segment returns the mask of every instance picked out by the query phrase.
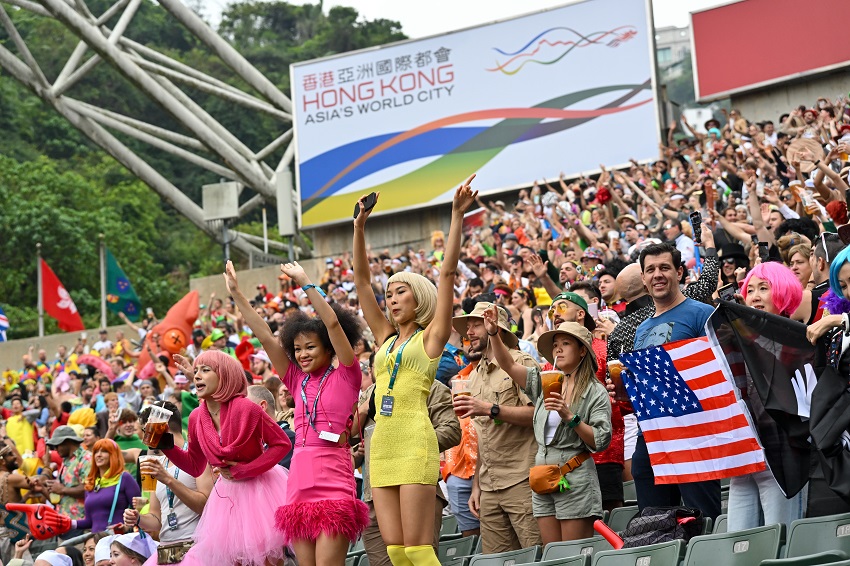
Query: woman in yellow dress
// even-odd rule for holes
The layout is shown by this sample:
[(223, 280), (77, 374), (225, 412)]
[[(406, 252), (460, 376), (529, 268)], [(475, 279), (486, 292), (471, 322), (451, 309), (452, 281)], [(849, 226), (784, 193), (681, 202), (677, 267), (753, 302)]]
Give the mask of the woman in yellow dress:
[(439, 566), (439, 561), (431, 545), (434, 534), (433, 520), (439, 469), (439, 456), (436, 435), (428, 415), (426, 401), (441, 355), (450, 335), (456, 268), (459, 259), (463, 216), (478, 194), (470, 188), (473, 174), (456, 191), (453, 202), (451, 225), (437, 288), (424, 276), (406, 272), (397, 273), (388, 280), (386, 295), (386, 315), (382, 312), (371, 286), (365, 239), (365, 224), (370, 212), (365, 210), (365, 195), (359, 202), (361, 211), (354, 221), (354, 265), (355, 283), (363, 314), (380, 348), (375, 357), (376, 386), (375, 390), (376, 426), (370, 445), (370, 477), (378, 524), (393, 566)]

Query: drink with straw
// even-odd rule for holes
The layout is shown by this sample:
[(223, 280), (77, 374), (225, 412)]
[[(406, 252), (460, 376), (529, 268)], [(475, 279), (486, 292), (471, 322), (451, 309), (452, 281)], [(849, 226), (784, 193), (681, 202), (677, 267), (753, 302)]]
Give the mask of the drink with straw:
[(611, 381), (614, 385), (614, 400), (617, 401), (630, 402), (621, 374), (624, 367), (623, 363), (619, 359), (614, 359), (607, 362), (609, 374)]
[(151, 448), (155, 448), (159, 445), (162, 435), (168, 431), (168, 421), (172, 415), (171, 411), (155, 405), (150, 406), (149, 416), (144, 428), (144, 435), (142, 441), (145, 445)]
[(560, 370), (554, 369), (552, 370), (542, 371), (541, 374), (542, 387), (544, 398), (550, 398), (553, 393), (561, 394), (564, 380), (564, 374)]
[[(452, 392), (453, 398), (456, 397), (465, 395), (466, 396), (471, 396), (471, 380), (465, 379), (460, 379), (454, 378), (451, 383), (452, 387)], [(457, 416), (460, 416), (464, 411), (455, 408), (455, 412)]]

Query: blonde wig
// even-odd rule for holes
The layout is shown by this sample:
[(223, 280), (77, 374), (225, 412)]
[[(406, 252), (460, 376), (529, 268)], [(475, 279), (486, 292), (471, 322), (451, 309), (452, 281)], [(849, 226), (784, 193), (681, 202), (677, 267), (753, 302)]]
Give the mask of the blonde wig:
[[(412, 292), (416, 302), (415, 319), (416, 324), (424, 329), (431, 321), (435, 316), (437, 301), (437, 291), (435, 285), (429, 280), (422, 275), (406, 272), (399, 272), (389, 278), (387, 284), (387, 288), (393, 283), (402, 283), (408, 286)], [(392, 323), (394, 327), (398, 328), (398, 325), (392, 316), (389, 307), (386, 312), (388, 320)]]

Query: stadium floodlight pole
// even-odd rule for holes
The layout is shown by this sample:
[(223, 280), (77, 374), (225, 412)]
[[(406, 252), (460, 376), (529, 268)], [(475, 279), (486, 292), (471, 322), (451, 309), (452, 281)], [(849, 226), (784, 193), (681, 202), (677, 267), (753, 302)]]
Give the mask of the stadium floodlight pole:
[(38, 293), (37, 297), (38, 325), (38, 337), (44, 337), (44, 317), (43, 294), (43, 281), (41, 251), (42, 244), (39, 241), (36, 245), (37, 281)]

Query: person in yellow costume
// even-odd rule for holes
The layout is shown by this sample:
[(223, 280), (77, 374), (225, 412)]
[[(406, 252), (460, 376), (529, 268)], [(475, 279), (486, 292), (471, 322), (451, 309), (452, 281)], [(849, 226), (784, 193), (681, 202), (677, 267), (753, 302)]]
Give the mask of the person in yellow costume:
[(365, 210), (365, 195), (359, 202), (361, 211), (354, 221), (354, 268), (356, 289), (365, 318), (380, 348), (375, 357), (376, 385), (375, 391), (376, 423), (370, 446), (370, 471), (373, 499), (381, 535), (387, 546), (387, 553), (394, 566), (440, 566), (439, 561), (431, 545), (434, 534), (433, 520), (439, 469), (438, 443), (427, 409), (426, 401), (441, 355), (450, 335), (456, 268), (459, 258), (463, 216), (478, 194), (470, 188), (473, 174), (456, 191), (453, 202), (451, 225), (437, 288), (423, 276), (406, 272), (397, 273), (388, 279), (386, 295), (387, 316), (381, 311), (371, 285), (365, 238), (365, 224), (370, 211)]
[(10, 416), (6, 423), (7, 436), (12, 439), (19, 453), (23, 454), (34, 451), (35, 447), (34, 440), (34, 427), (27, 417), (23, 415), (24, 407), (22, 400), (19, 398), (12, 398), (11, 405), (12, 416)]

